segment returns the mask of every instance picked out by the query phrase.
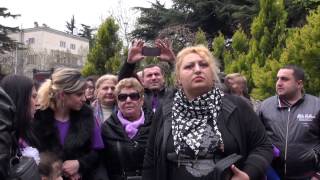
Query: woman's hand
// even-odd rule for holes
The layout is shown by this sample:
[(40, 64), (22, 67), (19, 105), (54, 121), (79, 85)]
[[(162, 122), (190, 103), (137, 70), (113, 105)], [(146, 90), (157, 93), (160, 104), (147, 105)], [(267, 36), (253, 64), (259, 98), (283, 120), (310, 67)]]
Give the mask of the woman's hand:
[(127, 62), (130, 64), (131, 64), (141, 61), (141, 60), (145, 58), (144, 57), (142, 54), (142, 49), (144, 45), (144, 42), (141, 40), (134, 40), (132, 43), (132, 47), (129, 49)]
[(78, 172), (80, 165), (78, 160), (66, 160), (68, 161), (64, 161), (63, 164), (62, 169), (64, 174), (65, 174), (69, 177), (71, 177), (76, 174), (78, 174)]
[(231, 169), (234, 175), (232, 176), (231, 180), (248, 180), (250, 179), (248, 175), (243, 171), (242, 171), (239, 169), (234, 165), (233, 166), (232, 164)]

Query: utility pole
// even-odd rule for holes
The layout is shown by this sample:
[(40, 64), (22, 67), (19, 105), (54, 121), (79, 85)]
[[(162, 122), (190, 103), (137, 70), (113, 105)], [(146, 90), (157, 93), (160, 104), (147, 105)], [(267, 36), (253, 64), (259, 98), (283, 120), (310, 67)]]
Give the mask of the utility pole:
[(24, 33), (22, 27), (22, 25), (19, 33), (19, 40), (16, 45), (16, 56), (15, 60), (14, 73), (17, 74), (22, 75), (23, 73), (23, 68), (24, 64), (23, 53), (24, 48), (23, 44), (24, 38)]
[(17, 70), (18, 56), (18, 43), (16, 44), (15, 53), (15, 57), (14, 70), (14, 74), (17, 74)]

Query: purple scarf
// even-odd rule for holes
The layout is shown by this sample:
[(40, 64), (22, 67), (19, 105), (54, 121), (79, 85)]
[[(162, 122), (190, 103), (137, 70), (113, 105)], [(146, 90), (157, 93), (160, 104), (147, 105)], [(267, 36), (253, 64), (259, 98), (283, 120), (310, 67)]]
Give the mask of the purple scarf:
[(144, 113), (141, 109), (141, 114), (140, 118), (134, 121), (133, 122), (129, 121), (123, 117), (121, 112), (119, 111), (118, 110), (117, 116), (129, 138), (131, 139), (137, 134), (139, 126), (140, 127), (143, 123), (144, 125), (145, 116), (144, 118)]

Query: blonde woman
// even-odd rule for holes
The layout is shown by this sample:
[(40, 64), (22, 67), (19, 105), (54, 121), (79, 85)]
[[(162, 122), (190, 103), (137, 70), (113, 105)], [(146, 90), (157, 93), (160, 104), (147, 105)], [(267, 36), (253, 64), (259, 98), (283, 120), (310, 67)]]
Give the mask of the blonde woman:
[(232, 180), (250, 180), (262, 178), (272, 158), (272, 147), (265, 132), (265, 129), (252, 109), (243, 101), (239, 97), (226, 95), (218, 88), (214, 86), (218, 81), (218, 69), (214, 59), (208, 49), (203, 46), (195, 46), (193, 47), (188, 47), (179, 52), (176, 62), (175, 71), (176, 80), (179, 88), (174, 94), (174, 99), (168, 100), (162, 107), (158, 113), (151, 129), (149, 143), (145, 157), (144, 166), (143, 179), (148, 180), (172, 180), (176, 179), (195, 180), (202, 179), (206, 180), (227, 179), (226, 177), (216, 177), (215, 167), (220, 161), (232, 154), (237, 154), (243, 157), (239, 164), (231, 164), (227, 168), (228, 173)]
[(39, 152), (47, 151), (51, 151), (60, 155), (63, 161), (63, 165), (62, 167), (64, 178), (73, 180), (76, 179), (93, 179), (91, 172), (98, 160), (98, 156), (96, 151), (104, 147), (99, 129), (93, 118), (93, 113), (90, 107), (85, 104), (85, 100), (84, 91), (86, 82), (78, 70), (70, 68), (62, 68), (57, 70), (52, 74), (52, 78), (42, 84), (38, 91), (38, 97), (39, 109), (35, 115), (36, 123), (35, 132), (40, 140)]

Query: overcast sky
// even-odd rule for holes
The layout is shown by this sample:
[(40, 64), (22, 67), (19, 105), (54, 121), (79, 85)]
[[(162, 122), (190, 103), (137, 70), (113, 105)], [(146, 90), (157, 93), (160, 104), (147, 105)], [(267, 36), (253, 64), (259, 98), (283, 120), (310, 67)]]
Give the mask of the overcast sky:
[[(0, 18), (0, 24), (14, 27), (18, 26), (24, 29), (34, 27), (35, 20), (40, 26), (44, 23), (50, 27), (62, 31), (66, 31), (66, 21), (70, 21), (73, 14), (75, 17), (76, 25), (79, 29), (81, 24), (89, 25), (92, 27), (96, 27), (107, 17), (112, 13), (116, 14), (122, 11), (128, 13), (128, 24), (132, 25), (139, 13), (135, 11), (129, 11), (129, 8), (137, 6), (150, 7), (150, 2), (155, 2), (155, 0), (120, 0), (120, 6), (119, 4), (119, 0), (51, 0), (0, 0), (0, 7), (6, 7), (13, 14), (21, 14), (21, 16), (15, 19), (9, 18)], [(160, 0), (160, 2), (165, 2), (167, 7), (171, 7), (171, 0)]]

